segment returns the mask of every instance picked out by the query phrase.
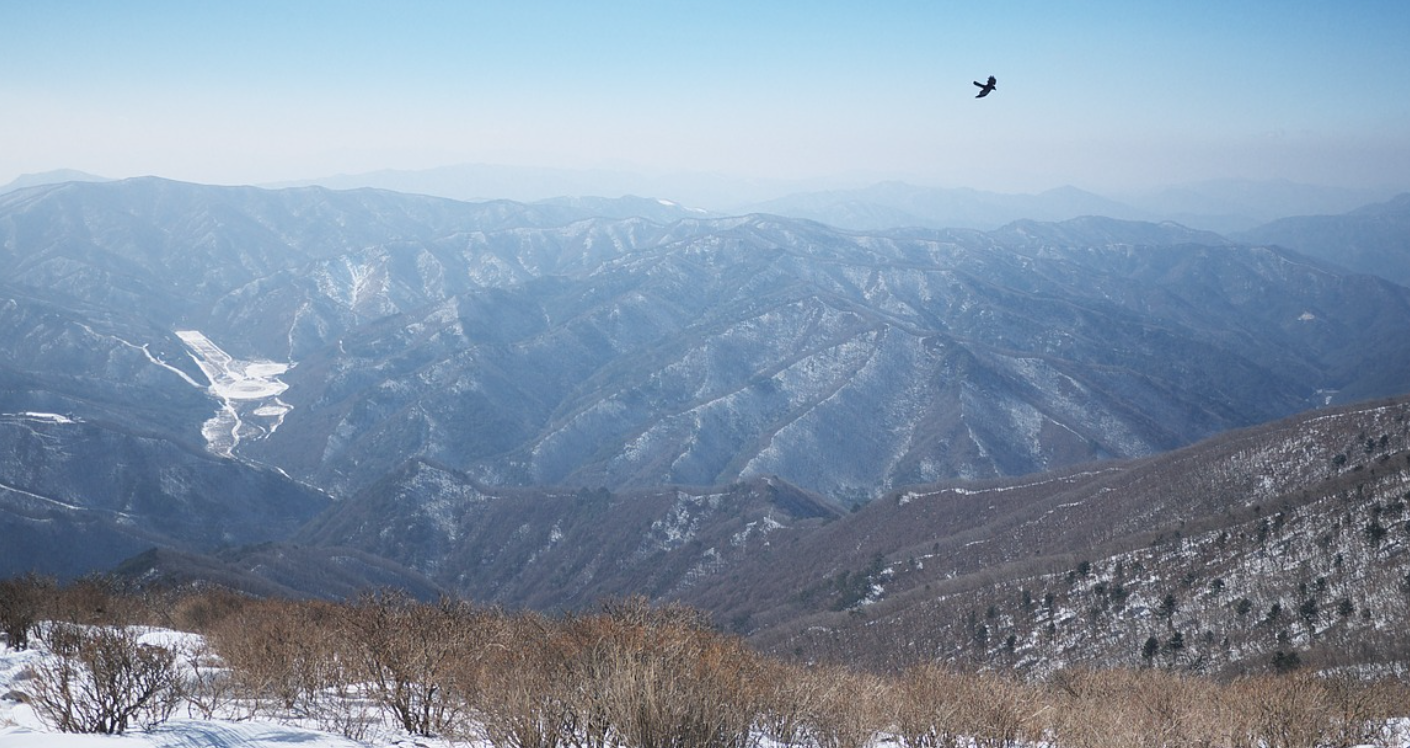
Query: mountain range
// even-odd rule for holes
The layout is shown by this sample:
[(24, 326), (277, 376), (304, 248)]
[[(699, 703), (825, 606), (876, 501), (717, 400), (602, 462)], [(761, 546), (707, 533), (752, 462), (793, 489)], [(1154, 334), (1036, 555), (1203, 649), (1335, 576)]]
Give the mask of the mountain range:
[(1315, 667), (1385, 674), (1410, 667), (1410, 639), (1401, 625), (1410, 609), (1410, 399), (1404, 397), (1308, 412), (1278, 422), (1229, 432), (1169, 453), (1016, 478), (910, 486), (851, 510), (772, 477), (712, 489), (673, 487), (629, 491), (491, 488), (453, 470), (422, 461), (407, 464), (379, 485), (331, 508), (286, 542), (204, 556), (151, 552), (126, 562), (119, 573), (144, 583), (210, 580), (260, 594), (341, 594), (351, 588), (357, 574), (429, 596), (449, 591), (488, 603), (553, 611), (582, 609), (608, 597), (640, 594), (694, 605), (760, 648), (783, 658), (894, 670), (933, 660), (1043, 674), (1073, 666), (1163, 667), (1229, 674), (1261, 671), (1293, 659)]
[(1331, 215), (1316, 215), (1284, 217), (1253, 229), (1230, 235), (1239, 241), (1283, 246), (1355, 271), (1381, 276), (1403, 285), (1410, 285), (1410, 255), (1407, 251), (1407, 238), (1410, 234), (1410, 194), (1402, 194), (1385, 202), (1366, 205), (1346, 213)]
[[(125, 567), (206, 566), (238, 580), (257, 568), (283, 568), (279, 590), (351, 589), (359, 577), (543, 608), (582, 606), (603, 595), (638, 591), (695, 602), (777, 646), (812, 651), (819, 646), (788, 623), (858, 605), (917, 543), (969, 542), (995, 530), (985, 509), (924, 486), (1047, 474), (1015, 484), (1117, 490), (1071, 476), (1106, 475), (1111, 459), (1150, 458), (1218, 435), (1312, 409), (1410, 391), (1410, 288), (1341, 267), (1336, 256), (1163, 223), (1092, 217), (1015, 221), (989, 231), (919, 227), (857, 230), (765, 213), (719, 216), (656, 199), (467, 202), (365, 189), (211, 187), (146, 178), (33, 186), (0, 194), (0, 419), (1, 573), (36, 569), (69, 575), (114, 566), (151, 546), (162, 550)], [(1051, 545), (1027, 541), (1044, 558), (1137, 536), (1147, 527), (1247, 515), (1245, 503), (1200, 503), (1184, 506), (1150, 497), (1109, 510), (1110, 535), (1092, 539), (1051, 528)], [(867, 524), (917, 490), (957, 510), (896, 527)], [(1383, 250), (1393, 254), (1397, 201), (1345, 215), (1343, 227), (1389, 224)], [(774, 556), (772, 572), (749, 564), (782, 548), (828, 580), (799, 577)], [(1283, 494), (1303, 490), (1302, 473), (1264, 462)], [(1030, 516), (1059, 495), (1043, 488), (1014, 517)], [(1393, 428), (1377, 427), (1389, 440), (1369, 451), (1396, 460)], [(971, 563), (1002, 567), (1014, 558), (973, 554)]]
[(817, 221), (852, 230), (875, 230), (902, 226), (993, 229), (1019, 219), (1057, 221), (1088, 215), (1157, 222), (1175, 221), (1187, 226), (1222, 232), (1244, 231), (1283, 217), (1340, 214), (1395, 195), (1395, 189), (1349, 188), (1302, 184), (1284, 180), (1215, 179), (1100, 196), (1070, 185), (1034, 194), (1013, 194), (971, 189), (919, 185), (897, 180), (764, 180), (691, 173), (647, 175), (626, 170), (565, 170), (481, 164), (461, 164), (428, 169), (346, 174), (269, 186), (321, 186), (337, 189), (373, 188), (475, 201), (499, 197), (531, 202), (567, 195), (669, 195), (678, 201), (725, 216), (762, 212)]
[[(1393, 188), (1351, 188), (1295, 183), (1285, 180), (1218, 179), (1139, 190), (1129, 189), (1101, 195), (1069, 185), (1030, 195), (914, 184), (894, 179), (870, 182), (864, 177), (829, 180), (765, 180), (692, 173), (648, 175), (624, 169), (570, 170), (483, 164), (460, 164), (421, 170), (388, 170), (264, 185), (272, 189), (315, 186), (338, 190), (375, 189), (477, 202), (504, 200), (532, 203), (598, 204), (592, 214), (601, 217), (641, 217), (665, 219), (651, 204), (686, 205), (693, 214), (712, 217), (764, 213), (816, 221), (848, 230), (869, 231), (902, 227), (995, 229), (1016, 220), (1060, 221), (1090, 215), (1153, 222), (1173, 221), (1189, 227), (1229, 234), (1248, 231), (1279, 219), (1339, 215), (1395, 196)], [(0, 189), (0, 194), (25, 187), (72, 181), (111, 181), (73, 169), (23, 175)], [(670, 201), (628, 197), (622, 201), (582, 196), (671, 196)]]

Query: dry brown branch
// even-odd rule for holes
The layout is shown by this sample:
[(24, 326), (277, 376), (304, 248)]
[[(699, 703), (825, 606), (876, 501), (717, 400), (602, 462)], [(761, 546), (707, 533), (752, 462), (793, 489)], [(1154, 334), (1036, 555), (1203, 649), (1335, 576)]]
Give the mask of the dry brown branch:
[(44, 643), (55, 657), (39, 660), (31, 671), (29, 701), (41, 718), (61, 732), (121, 734), (134, 724), (147, 727), (159, 724), (169, 718), (181, 694), (175, 654), (166, 648), (142, 644), (137, 633), (131, 629), (118, 627), (89, 627), (66, 623), (52, 623), (43, 633)]

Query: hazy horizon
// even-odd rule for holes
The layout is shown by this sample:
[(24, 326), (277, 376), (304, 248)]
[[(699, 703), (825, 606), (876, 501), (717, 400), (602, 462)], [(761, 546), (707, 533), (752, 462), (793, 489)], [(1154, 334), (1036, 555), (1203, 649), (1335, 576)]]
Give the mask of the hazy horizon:
[[(8, 48), (0, 75), (0, 185), (23, 175), (71, 168), (111, 178), (151, 175), (212, 184), (273, 184), (389, 170), (408, 171), (463, 164), (629, 172), (658, 177), (678, 173), (853, 186), (882, 181), (1031, 194), (1069, 184), (1103, 194), (1214, 179), (1275, 180), (1349, 188), (1410, 188), (1410, 47), (1400, 41), (1410, 29), (1410, 5), (1397, 2), (1190, 3), (1161, 9), (1098, 1), (1071, 8), (1036, 2), (965, 5), (897, 1), (877, 7), (838, 2), (397, 3), (337, 2), (194, 4), (142, 0), (124, 4), (58, 2), (0, 7)], [(971, 81), (996, 75), (999, 89), (978, 101)]]

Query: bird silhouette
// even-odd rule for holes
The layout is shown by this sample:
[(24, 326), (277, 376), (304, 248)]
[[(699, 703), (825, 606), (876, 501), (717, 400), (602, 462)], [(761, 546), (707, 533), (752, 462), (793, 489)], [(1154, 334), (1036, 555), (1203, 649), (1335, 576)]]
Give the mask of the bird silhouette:
[(974, 81), (974, 85), (982, 88), (975, 98), (982, 98), (986, 96), (991, 92), (996, 89), (996, 78), (991, 75), (988, 78), (986, 83), (981, 83), (977, 81)]

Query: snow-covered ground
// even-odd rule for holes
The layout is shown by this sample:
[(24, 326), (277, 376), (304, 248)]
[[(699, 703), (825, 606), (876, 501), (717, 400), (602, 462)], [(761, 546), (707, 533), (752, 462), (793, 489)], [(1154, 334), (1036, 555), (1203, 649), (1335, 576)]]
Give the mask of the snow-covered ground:
[[(239, 722), (212, 720), (175, 719), (149, 731), (132, 732), (118, 736), (55, 733), (28, 725), (0, 726), (0, 746), (7, 748), (289, 748), (294, 745), (303, 748), (365, 748), (369, 745), (333, 735), (289, 726), (253, 721)], [(440, 742), (419, 739), (414, 742), (407, 740), (376, 744), (388, 746), (439, 746)]]
[(202, 426), (209, 451), (230, 458), (242, 438), (258, 438), (274, 433), (291, 407), (279, 398), (289, 386), (278, 378), (291, 367), (287, 364), (269, 361), (247, 361), (234, 358), (199, 331), (184, 330), (175, 332), (187, 347), (193, 359), (210, 382), (208, 391), (223, 403), (222, 408)]
[(25, 420), (43, 423), (56, 424), (69, 424), (78, 423), (77, 419), (70, 415), (66, 415), (41, 412), (22, 412), (20, 413), (0, 413), (0, 418), (18, 420)]
[[(48, 726), (34, 710), (14, 695), (25, 690), (26, 671), (50, 655), (44, 652), (42, 643), (34, 642), (33, 648), (23, 651), (14, 650), (0, 642), (0, 748), (292, 748), (450, 748), (447, 741), (410, 736), (387, 726), (364, 743), (317, 730), (293, 720), (286, 723), (257, 719), (206, 719), (193, 717), (194, 709), (180, 705), (171, 719), (149, 730), (135, 728), (120, 736), (61, 733)], [(199, 636), (163, 630), (148, 630), (139, 640), (145, 643), (194, 651), (202, 644)], [(456, 748), (488, 748), (483, 745), (458, 743)]]

